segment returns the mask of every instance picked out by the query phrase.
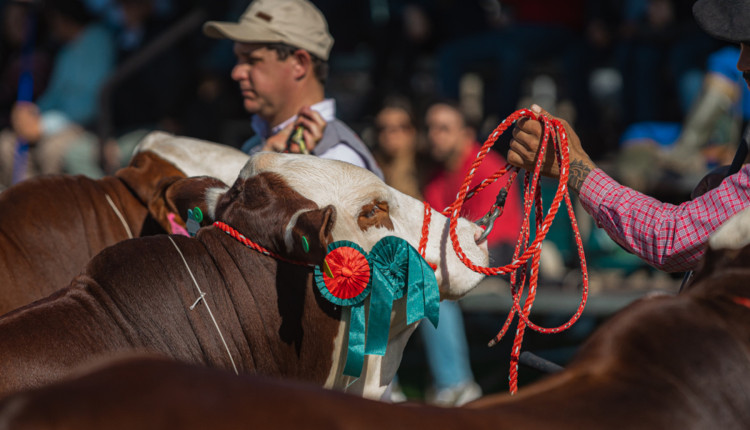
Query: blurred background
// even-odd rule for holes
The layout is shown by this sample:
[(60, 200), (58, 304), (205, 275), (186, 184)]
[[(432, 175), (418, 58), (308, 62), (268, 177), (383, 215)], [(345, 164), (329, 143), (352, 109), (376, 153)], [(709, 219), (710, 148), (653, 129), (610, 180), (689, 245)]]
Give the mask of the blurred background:
[[(712, 39), (696, 27), (688, 0), (312, 0), (326, 16), (334, 42), (326, 91), (337, 101), (338, 115), (373, 147), (378, 139), (374, 119), (388, 97), (401, 96), (412, 105), (417, 129), (423, 130), (423, 110), (433, 99), (457, 99), (482, 143), (499, 122), (517, 109), (535, 103), (572, 124), (593, 160), (619, 181), (662, 200), (677, 203), (686, 200), (704, 172), (731, 159), (747, 117), (747, 87), (734, 69), (739, 49)], [(104, 29), (97, 42), (110, 38), (112, 61), (104, 66), (100, 85), (84, 101), (94, 106), (91, 114), (80, 121), (86, 143), (67, 157), (59, 172), (102, 176), (127, 163), (134, 144), (148, 131), (157, 129), (238, 147), (253, 134), (230, 71), (235, 62), (231, 41), (209, 39), (201, 34), (201, 26), (207, 19), (236, 21), (248, 5), (248, 0), (82, 0), (85, 13), (61, 0), (54, 0), (83, 23)], [(586, 247), (592, 295), (583, 317), (570, 331), (556, 335), (527, 334), (524, 347), (563, 366), (591, 331), (618, 309), (651, 290), (676, 292), (682, 274), (669, 275), (652, 269), (611, 241), (579, 207), (575, 209)], [(38, 101), (48, 89), (52, 72), (66, 45), (65, 28), (43, 2), (1, 0), (2, 34), (0, 41), (0, 130), (9, 128), (11, 109), (18, 99)], [(495, 348), (485, 346), (501, 326), (511, 305), (506, 281), (492, 277), (460, 303), (464, 316), (471, 362), (477, 381), (485, 393), (506, 390), (512, 332)], [(558, 326), (572, 315), (580, 301), (581, 273), (569, 221), (561, 211), (544, 245), (541, 286), (531, 319), (544, 326)], [(408, 397), (419, 398), (429, 381), (419, 337), (415, 336), (405, 353), (399, 381)], [(689, 168), (669, 161), (670, 151), (681, 139), (698, 140), (691, 146), (695, 161)], [(102, 57), (94, 48), (78, 58), (71, 73), (91, 74)], [(540, 376), (531, 369), (522, 369), (521, 385)], [(718, 95), (711, 76), (721, 76), (725, 98)], [(493, 148), (505, 156), (509, 132)], [(542, 188), (549, 202), (557, 184), (545, 183)], [(702, 134), (685, 136), (698, 128)]]

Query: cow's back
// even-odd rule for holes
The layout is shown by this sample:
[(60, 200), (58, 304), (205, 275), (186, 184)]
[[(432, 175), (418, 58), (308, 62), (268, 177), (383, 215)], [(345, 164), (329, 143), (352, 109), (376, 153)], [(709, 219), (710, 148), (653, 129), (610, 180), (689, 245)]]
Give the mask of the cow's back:
[(0, 429), (90, 429), (97, 428), (120, 429), (234, 429), (241, 428), (295, 430), (300, 428), (327, 430), (332, 428), (381, 429), (406, 429), (423, 428), (446, 429), (494, 429), (511, 428), (488, 412), (426, 406), (405, 406), (364, 399), (311, 385), (247, 375), (239, 375), (152, 358), (120, 362), (69, 381), (0, 400)]
[[(100, 180), (95, 180), (82, 176), (59, 175), (31, 179), (12, 187), (0, 194), (0, 273), (4, 274), (0, 290), (0, 314), (4, 313), (48, 295), (69, 283), (72, 278), (79, 273), (90, 259), (104, 248), (127, 238), (140, 235), (146, 230), (154, 232), (160, 230), (159, 225), (146, 223), (148, 213), (146, 208), (119, 179), (110, 177)], [(122, 221), (113, 207), (123, 216)]]
[(223, 369), (308, 380), (323, 385), (332, 367), (335, 338), (340, 326), (340, 311), (321, 303), (312, 290), (310, 268), (289, 265), (277, 272), (275, 261), (246, 248), (222, 233), (209, 228), (208, 246), (200, 240), (179, 236), (162, 235), (123, 241), (104, 250), (89, 262), (83, 274), (76, 277), (70, 286), (49, 297), (0, 317), (0, 360), (3, 372), (14, 376), (0, 378), (0, 394), (61, 379), (86, 361), (125, 352), (146, 351), (164, 354), (179, 360)]
[(170, 355), (181, 360), (240, 372), (289, 377), (324, 384), (332, 365), (335, 338), (340, 329), (341, 311), (320, 297), (313, 287), (311, 268), (279, 262), (250, 249), (213, 227), (201, 230), (197, 238), (163, 235), (127, 241), (105, 250), (88, 264), (87, 271), (107, 293), (118, 312), (149, 341), (148, 348), (157, 351), (171, 351)]

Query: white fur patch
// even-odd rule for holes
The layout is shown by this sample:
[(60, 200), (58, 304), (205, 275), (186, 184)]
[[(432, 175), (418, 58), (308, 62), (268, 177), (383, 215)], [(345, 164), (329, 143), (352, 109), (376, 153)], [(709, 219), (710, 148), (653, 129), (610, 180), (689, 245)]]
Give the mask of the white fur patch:
[(715, 250), (724, 249), (737, 250), (742, 248), (750, 243), (750, 207), (734, 215), (717, 229), (711, 236), (709, 240), (709, 244), (710, 248)]
[(307, 209), (302, 209), (294, 213), (291, 217), (285, 228), (284, 235), (284, 239), (288, 254), (293, 251), (294, 247), (292, 232), (293, 227), (295, 226), (298, 218), (301, 214), (308, 211)]
[(177, 136), (158, 131), (147, 134), (140, 142), (135, 149), (134, 154), (144, 151), (150, 151), (170, 162), (189, 177), (198, 176), (209, 176), (217, 178), (228, 184), (232, 184), (248, 160), (250, 156), (234, 148), (226, 145), (192, 138)]
[[(240, 174), (240, 178), (248, 178), (263, 172), (273, 172), (279, 174), (293, 190), (316, 203), (320, 208), (331, 204), (335, 207), (338, 215), (332, 233), (333, 241), (348, 240), (358, 244), (367, 252), (383, 237), (391, 235), (403, 238), (414, 247), (418, 247), (421, 235), (424, 207), (421, 202), (388, 186), (368, 170), (344, 162), (296, 154), (260, 153), (252, 156)], [(436, 275), (443, 298), (457, 299), (469, 292), (484, 276), (464, 266), (454, 251), (448, 235), (448, 219), (433, 210), (426, 253), (427, 261), (438, 265)], [(465, 219), (459, 219), (457, 233), (463, 251), (474, 264), (486, 266), (488, 262), (486, 245), (478, 246), (473, 240), (480, 228)], [(388, 204), (394, 231), (383, 228), (372, 228), (362, 231), (356, 222), (363, 206), (373, 201), (382, 201)]]
[(220, 187), (214, 187), (206, 189), (205, 194), (205, 201), (207, 206), (209, 218), (211, 219), (215, 219), (216, 207), (220, 198), (229, 190), (229, 187), (224, 188)]

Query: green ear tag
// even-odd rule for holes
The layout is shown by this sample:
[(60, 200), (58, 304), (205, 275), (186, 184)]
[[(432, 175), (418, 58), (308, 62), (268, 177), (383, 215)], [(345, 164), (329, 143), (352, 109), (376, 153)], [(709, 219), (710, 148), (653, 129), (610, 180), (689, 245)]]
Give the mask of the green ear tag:
[(303, 236), (301, 237), (303, 250), (307, 253), (309, 252), (309, 244), (305, 236)]
[(193, 216), (195, 220), (199, 223), (202, 222), (203, 218), (203, 215), (201, 210), (199, 207), (195, 207), (193, 210)]

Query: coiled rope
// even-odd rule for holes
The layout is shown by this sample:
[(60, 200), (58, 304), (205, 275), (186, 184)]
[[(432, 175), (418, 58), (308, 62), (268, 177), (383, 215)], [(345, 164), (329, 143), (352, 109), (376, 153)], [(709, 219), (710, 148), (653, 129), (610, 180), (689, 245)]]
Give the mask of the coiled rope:
[[(583, 245), (567, 187), (569, 172), (569, 157), (568, 138), (563, 124), (558, 120), (544, 116), (538, 116), (528, 109), (522, 109), (515, 112), (499, 124), (484, 143), (470, 169), (453, 204), (442, 213), (450, 219), (450, 236), (453, 247), (460, 260), (471, 270), (490, 276), (510, 273), (511, 292), (513, 297), (513, 306), (504, 324), (496, 336), (489, 342), (489, 346), (495, 346), (504, 336), (517, 313), (519, 319), (511, 353), (509, 384), (511, 393), (517, 392), (518, 360), (526, 327), (538, 332), (548, 334), (561, 332), (569, 328), (580, 318), (588, 298), (588, 278)], [(478, 168), (498, 138), (515, 122), (524, 117), (541, 121), (545, 127), (534, 171), (524, 173), (524, 211), (522, 225), (512, 260), (509, 264), (497, 267), (485, 267), (476, 265), (463, 252), (456, 233), (459, 215), (464, 202), (505, 175), (509, 175), (505, 190), (509, 189), (510, 185), (516, 178), (519, 169), (508, 164), (473, 188), (468, 188)], [(529, 317), (536, 295), (542, 244), (563, 199), (565, 202), (573, 230), (582, 272), (582, 295), (579, 307), (570, 319), (559, 327), (545, 328), (532, 322)], [(542, 163), (545, 159), (545, 153), (550, 141), (560, 168), (560, 176), (557, 191), (546, 215), (542, 217), (542, 199), (539, 184)], [(529, 243), (531, 236), (531, 211), (534, 210), (536, 225), (534, 240)], [(528, 295), (521, 306), (524, 286), (528, 282)]]

